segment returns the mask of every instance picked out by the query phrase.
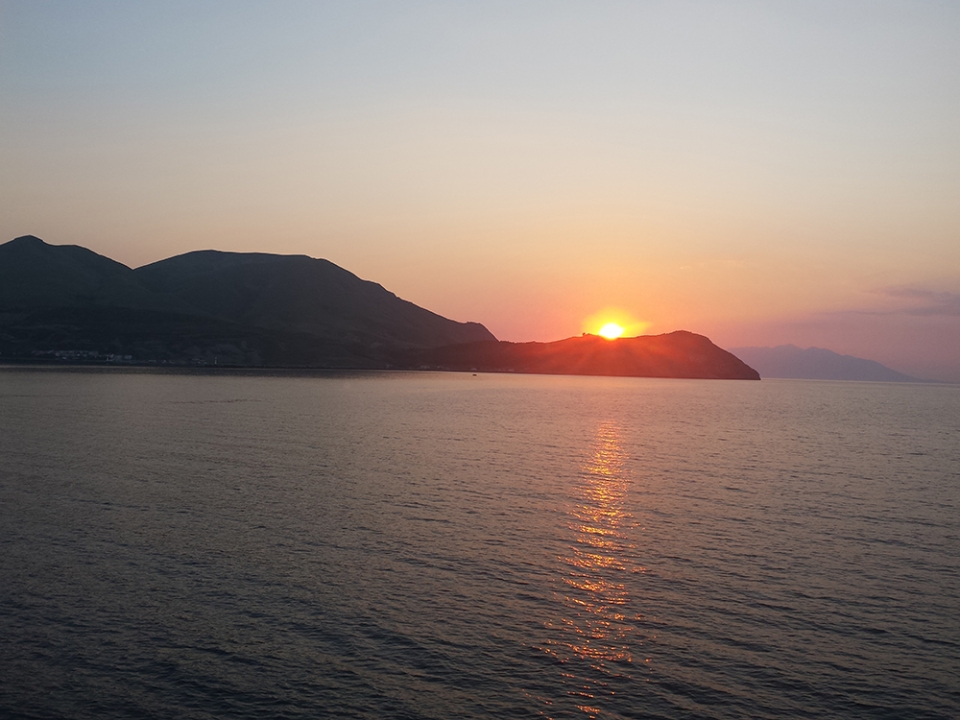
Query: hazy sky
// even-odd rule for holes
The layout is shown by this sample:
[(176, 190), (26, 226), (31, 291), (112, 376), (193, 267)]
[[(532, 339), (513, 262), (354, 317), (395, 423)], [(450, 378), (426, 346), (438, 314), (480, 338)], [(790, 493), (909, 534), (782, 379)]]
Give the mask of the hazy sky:
[(687, 328), (726, 346), (796, 343), (867, 357), (920, 376), (960, 380), (960, 2), (434, 2), (0, 2), (0, 242), (30, 232), (53, 244), (80, 244), (134, 267), (195, 248), (300, 253), (326, 258), (444, 316), (482, 322), (503, 340), (551, 340), (578, 334), (603, 307), (618, 307), (649, 334)]

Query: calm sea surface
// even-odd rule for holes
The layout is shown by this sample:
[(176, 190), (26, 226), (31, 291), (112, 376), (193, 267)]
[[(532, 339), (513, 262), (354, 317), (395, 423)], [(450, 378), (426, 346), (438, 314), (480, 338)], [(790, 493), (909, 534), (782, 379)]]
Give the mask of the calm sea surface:
[(409, 373), (311, 376), (0, 368), (0, 717), (185, 718), (960, 718), (960, 386), (775, 381), (737, 382)]

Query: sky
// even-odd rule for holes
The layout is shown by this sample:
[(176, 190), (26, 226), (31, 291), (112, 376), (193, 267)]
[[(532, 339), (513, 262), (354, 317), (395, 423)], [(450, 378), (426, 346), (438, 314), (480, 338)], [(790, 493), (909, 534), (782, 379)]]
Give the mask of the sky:
[(0, 0), (0, 242), (31, 233), (53, 244), (79, 244), (133, 267), (199, 248), (320, 256), (448, 318), (483, 322), (500, 340), (555, 340), (593, 330), (600, 319), (617, 317), (634, 333), (699, 332), (723, 347), (794, 343), (865, 357), (919, 377), (960, 380), (960, 3), (931, 1), (665, 2), (228, 2), (45, 2)]

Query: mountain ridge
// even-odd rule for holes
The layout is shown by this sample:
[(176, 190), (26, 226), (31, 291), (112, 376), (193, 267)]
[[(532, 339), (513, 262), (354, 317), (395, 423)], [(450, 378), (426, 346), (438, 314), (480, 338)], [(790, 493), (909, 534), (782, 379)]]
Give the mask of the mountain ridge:
[(760, 372), (761, 376), (771, 378), (892, 382), (928, 382), (894, 370), (876, 361), (837, 353), (827, 349), (815, 347), (801, 348), (792, 344), (769, 347), (750, 347), (730, 348), (729, 351)]
[(0, 246), (0, 358), (27, 358), (67, 352), (70, 357), (128, 357), (138, 361), (183, 364), (289, 365), (324, 367), (388, 367), (396, 350), (434, 347), (465, 341), (496, 340), (481, 323), (459, 323), (420, 307), (326, 260), (264, 253), (227, 253), (211, 250), (179, 255), (134, 269), (77, 245), (51, 245), (34, 236), (22, 236)]
[(480, 323), (459, 323), (402, 299), (379, 284), (361, 278), (327, 260), (305, 256), (197, 250), (132, 269), (80, 246), (53, 246), (34, 236), (23, 236), (0, 246), (0, 359), (253, 367), (302, 367), (332, 369), (438, 369), (475, 371), (686, 378), (760, 379), (756, 371), (703, 336), (685, 331), (611, 341), (590, 335), (547, 343), (512, 343), (499, 341)]
[(678, 378), (760, 380), (760, 374), (734, 355), (716, 346), (705, 336), (682, 330), (668, 333), (610, 340), (589, 334), (552, 342), (511, 343), (502, 341), (474, 343), (440, 348), (422, 353), (419, 360), (428, 367), (448, 370), (527, 373)]
[(143, 284), (156, 291), (179, 297), (206, 314), (259, 328), (281, 327), (285, 330), (323, 336), (352, 336), (364, 342), (388, 341), (401, 347), (438, 346), (459, 342), (496, 339), (485, 327), (478, 323), (458, 323), (402, 299), (375, 282), (363, 279), (327, 260), (300, 255), (278, 255), (266, 253), (236, 253), (212, 250), (190, 252), (143, 266), (134, 271)]

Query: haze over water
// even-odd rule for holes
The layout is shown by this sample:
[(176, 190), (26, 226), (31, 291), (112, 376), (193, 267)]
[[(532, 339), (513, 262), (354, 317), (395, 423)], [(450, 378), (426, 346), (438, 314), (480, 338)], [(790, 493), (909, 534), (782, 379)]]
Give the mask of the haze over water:
[(2, 368), (0, 372), (0, 674), (0, 715), (8, 717), (172, 717), (953, 718), (960, 710), (960, 386), (786, 381), (740, 382), (411, 373), (342, 375), (251, 374)]

